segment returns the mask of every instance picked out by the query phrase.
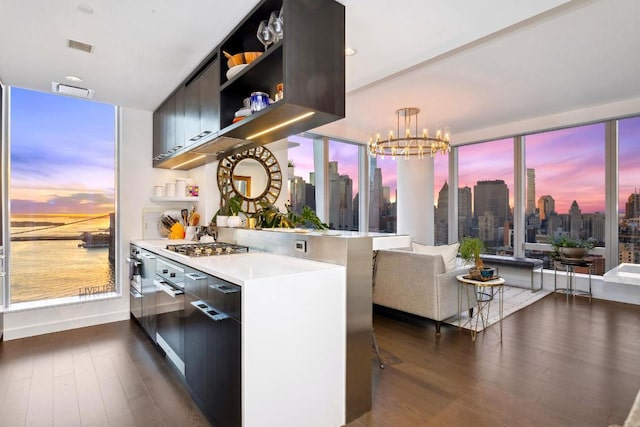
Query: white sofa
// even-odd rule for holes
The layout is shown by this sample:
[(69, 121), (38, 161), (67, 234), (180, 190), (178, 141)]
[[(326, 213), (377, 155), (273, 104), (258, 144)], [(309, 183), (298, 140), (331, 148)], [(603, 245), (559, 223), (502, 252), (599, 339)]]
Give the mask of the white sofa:
[[(375, 258), (374, 273), (373, 303), (382, 306), (425, 317), (436, 321), (436, 336), (440, 336), (440, 325), (441, 321), (458, 314), (458, 283), (455, 275), (467, 273), (468, 268), (456, 268), (446, 272), (445, 263), (442, 255), (434, 255), (398, 249), (378, 250)], [(459, 312), (475, 308), (478, 304), (473, 297), (466, 299), (466, 291)]]

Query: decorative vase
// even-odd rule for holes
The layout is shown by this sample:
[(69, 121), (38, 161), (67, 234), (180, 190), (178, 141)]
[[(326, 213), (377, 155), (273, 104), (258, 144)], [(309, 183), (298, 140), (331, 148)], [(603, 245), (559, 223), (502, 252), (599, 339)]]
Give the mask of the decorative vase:
[(585, 248), (573, 247), (560, 247), (560, 254), (562, 258), (571, 259), (582, 259), (586, 255), (587, 251)]
[(227, 218), (227, 226), (230, 227), (241, 227), (242, 225), (242, 218), (236, 215), (235, 215)]
[(492, 267), (485, 267), (479, 271), (482, 279), (484, 280), (488, 280), (494, 277), (495, 277), (496, 269)]
[(226, 227), (228, 222), (228, 216), (220, 215), (218, 214), (216, 217), (216, 225), (219, 227)]

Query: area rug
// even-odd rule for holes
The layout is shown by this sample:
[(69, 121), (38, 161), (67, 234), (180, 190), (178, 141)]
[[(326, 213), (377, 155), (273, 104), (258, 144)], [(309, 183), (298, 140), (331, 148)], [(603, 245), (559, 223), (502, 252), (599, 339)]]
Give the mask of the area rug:
[[(510, 315), (547, 296), (552, 291), (541, 290), (537, 292), (533, 292), (529, 289), (505, 285), (503, 297), (503, 319)], [(478, 324), (478, 332), (499, 321), (499, 302), (497, 297), (490, 301), (488, 322), (483, 327), (481, 320)], [(461, 325), (465, 329), (471, 329), (476, 323), (477, 310), (474, 310), (474, 315), (473, 319), (470, 323), (468, 310), (461, 313), (460, 321)], [(443, 321), (446, 323), (458, 327), (458, 316), (454, 316)]]

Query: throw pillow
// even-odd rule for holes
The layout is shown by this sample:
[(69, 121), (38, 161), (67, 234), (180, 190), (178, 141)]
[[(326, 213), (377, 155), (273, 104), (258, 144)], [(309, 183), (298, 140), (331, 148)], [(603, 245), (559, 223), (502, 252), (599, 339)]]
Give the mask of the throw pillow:
[(456, 262), (459, 247), (459, 243), (455, 243), (450, 245), (432, 246), (412, 242), (412, 248), (414, 252), (427, 254), (432, 255), (442, 255), (445, 266), (445, 270), (448, 272), (453, 270), (457, 267)]

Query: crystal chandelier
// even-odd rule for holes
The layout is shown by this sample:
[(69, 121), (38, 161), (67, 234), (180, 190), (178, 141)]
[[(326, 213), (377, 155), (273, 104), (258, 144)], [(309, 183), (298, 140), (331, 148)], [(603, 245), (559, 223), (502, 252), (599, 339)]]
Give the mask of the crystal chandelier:
[(421, 137), (418, 133), (418, 128), (417, 117), (420, 110), (414, 107), (402, 108), (396, 111), (397, 121), (396, 138), (391, 130), (388, 137), (383, 139), (378, 133), (375, 138), (370, 138), (368, 143), (370, 156), (383, 158), (388, 155), (395, 159), (396, 156), (401, 156), (407, 159), (413, 156), (423, 159), (426, 154), (432, 157), (439, 152), (446, 155), (450, 150), (450, 140), (449, 133), (438, 129), (434, 136), (429, 136), (428, 130), (424, 129)]

